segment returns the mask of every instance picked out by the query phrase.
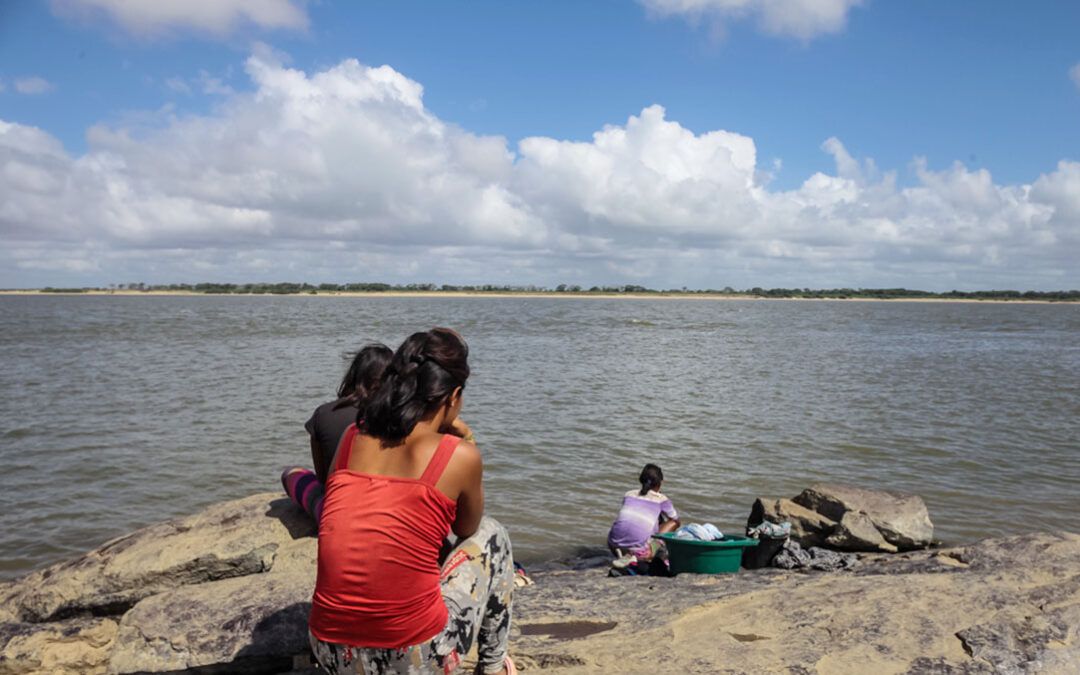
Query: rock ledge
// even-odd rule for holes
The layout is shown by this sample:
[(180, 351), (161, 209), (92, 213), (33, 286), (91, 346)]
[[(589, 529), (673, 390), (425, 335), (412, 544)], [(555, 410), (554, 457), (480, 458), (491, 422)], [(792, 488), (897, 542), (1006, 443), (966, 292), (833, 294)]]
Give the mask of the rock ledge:
[[(772, 569), (721, 576), (681, 575), (675, 578), (607, 578), (604, 570), (579, 559), (534, 573), (535, 585), (518, 589), (511, 650), (523, 671), (649, 673), (657, 663), (667, 672), (708, 673), (809, 672), (952, 673), (1080, 673), (1080, 535), (1036, 533), (947, 549), (864, 555), (855, 570), (835, 573), (800, 573)], [(314, 580), (316, 547), (313, 523), (285, 499), (269, 493), (212, 506), (198, 514), (148, 527), (106, 544), (76, 560), (55, 565), (0, 586), (0, 673), (132, 673), (136, 672), (273, 673), (307, 669), (306, 622)], [(808, 513), (806, 529), (810, 531), (822, 505), (808, 490), (797, 501), (773, 500), (773, 512)], [(854, 496), (844, 495), (844, 513), (863, 513), (887, 543), (904, 548), (904, 534), (888, 535), (869, 504), (852, 507)], [(857, 534), (867, 523), (857, 521), (851, 528)], [(902, 522), (894, 531), (911, 532)]]

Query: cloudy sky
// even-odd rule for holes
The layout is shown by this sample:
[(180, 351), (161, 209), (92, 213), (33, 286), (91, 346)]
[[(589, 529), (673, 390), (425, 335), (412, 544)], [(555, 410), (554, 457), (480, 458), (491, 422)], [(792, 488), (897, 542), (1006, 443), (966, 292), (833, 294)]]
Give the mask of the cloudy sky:
[(639, 284), (655, 287), (904, 287), (930, 289), (1080, 289), (1080, 3), (1020, 3), (1002, 0), (637, 0), (463, 3), (315, 0), (3, 0), (0, 14), (0, 287), (227, 281)]

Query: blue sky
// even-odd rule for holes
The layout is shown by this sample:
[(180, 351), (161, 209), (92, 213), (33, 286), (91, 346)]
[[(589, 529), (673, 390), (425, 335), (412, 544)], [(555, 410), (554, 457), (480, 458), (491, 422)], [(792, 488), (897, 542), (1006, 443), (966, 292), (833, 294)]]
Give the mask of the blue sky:
[[(663, 0), (583, 2), (336, 2), (201, 0), (122, 3), (117, 0), (12, 1), (0, 7), (0, 121), (6, 122), (0, 232), (7, 250), (0, 286), (227, 280), (367, 280), (493, 283), (641, 283), (658, 286), (904, 286), (924, 288), (1077, 288), (1080, 277), (1080, 6), (1075, 3), (901, 2), (842, 0)], [(295, 118), (281, 112), (313, 95), (304, 85), (280, 90), (271, 82), (284, 73), (298, 73), (309, 84), (331, 72), (357, 86), (422, 86), (422, 98), (387, 107), (383, 97), (359, 91)], [(297, 177), (295, 164), (275, 160), (302, 146), (316, 167)], [(267, 182), (306, 188), (283, 202), (267, 192)], [(335, 144), (338, 117), (366, 130)], [(240, 167), (222, 157), (220, 140), (247, 163)], [(430, 272), (434, 261), (452, 261), (452, 269)], [(256, 199), (215, 192), (221, 184)], [(593, 135), (610, 128), (606, 143)]]

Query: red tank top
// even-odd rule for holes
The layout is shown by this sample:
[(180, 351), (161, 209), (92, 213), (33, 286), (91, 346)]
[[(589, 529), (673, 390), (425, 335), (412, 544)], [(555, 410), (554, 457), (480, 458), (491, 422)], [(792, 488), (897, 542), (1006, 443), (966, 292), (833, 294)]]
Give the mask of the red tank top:
[(456, 503), (434, 487), (461, 439), (445, 434), (421, 478), (413, 479), (373, 475), (346, 469), (357, 428), (352, 424), (341, 439), (336, 469), (327, 481), (323, 511), (319, 527), (317, 579), (309, 622), (310, 630), (320, 640), (357, 647), (402, 648), (422, 643), (437, 635), (445, 626), (449, 616), (440, 591), (439, 550), (456, 515)]

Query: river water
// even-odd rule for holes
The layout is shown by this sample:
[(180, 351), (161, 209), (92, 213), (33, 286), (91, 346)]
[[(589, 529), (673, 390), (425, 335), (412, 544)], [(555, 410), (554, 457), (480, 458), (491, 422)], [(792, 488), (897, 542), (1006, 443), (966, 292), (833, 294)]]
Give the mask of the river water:
[(651, 460), (665, 469), (665, 490), (686, 519), (739, 530), (755, 496), (792, 496), (816, 480), (916, 492), (926, 499), (939, 538), (951, 543), (1031, 530), (1080, 529), (1080, 305), (896, 302), (637, 299), (328, 297), (5, 296), (0, 305), (0, 578), (72, 556), (141, 525), (194, 511), (207, 504), (279, 487), (278, 470), (285, 464), (310, 461), (303, 423), (316, 405), (332, 397), (344, 369), (343, 353), (374, 339), (396, 346), (408, 333), (441, 324), (457, 328), (470, 343), (472, 371), (463, 411), (485, 456), (487, 511), (509, 527), (518, 559), (528, 562), (564, 555), (582, 546), (601, 546), (623, 492), (635, 486), (640, 466)]

